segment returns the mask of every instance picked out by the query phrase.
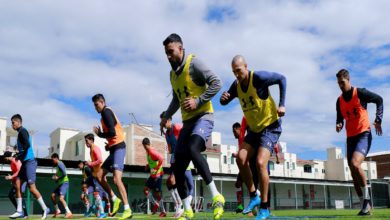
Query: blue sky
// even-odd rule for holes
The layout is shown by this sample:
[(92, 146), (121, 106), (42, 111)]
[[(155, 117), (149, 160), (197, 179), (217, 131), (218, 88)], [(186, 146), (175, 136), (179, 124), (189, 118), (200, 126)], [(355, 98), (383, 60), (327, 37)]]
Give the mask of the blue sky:
[[(142, 2), (113, 1), (57, 2), (38, 1), (22, 4), (16, 1), (4, 3), (0, 6), (0, 95), (0, 116), (9, 117), (17, 111), (24, 116), (26, 126), (38, 131), (34, 142), (43, 156), (50, 144), (49, 133), (58, 127), (63, 127), (89, 130), (99, 122), (99, 115), (94, 111), (90, 98), (94, 93), (103, 93), (123, 123), (128, 123), (133, 120), (128, 113), (134, 113), (140, 123), (151, 124), (157, 129), (160, 114), (170, 103), (169, 66), (162, 47), (162, 40), (173, 31), (181, 35), (187, 52), (194, 53), (222, 78), (223, 88), (214, 100), (215, 114), (215, 131), (222, 132), (223, 143), (236, 144), (231, 134), (231, 124), (241, 119), (242, 113), (236, 100), (226, 107), (219, 106), (218, 99), (223, 90), (227, 90), (234, 79), (230, 69), (230, 61), (234, 55), (241, 54), (246, 57), (250, 69), (283, 73), (287, 78), (286, 116), (283, 120), (283, 133), (280, 140), (287, 142), (288, 150), (305, 159), (326, 159), (325, 149), (334, 145), (344, 148), (345, 133), (335, 133), (335, 102), (340, 93), (335, 78), (335, 73), (342, 68), (348, 68), (352, 75), (352, 84), (379, 93), (384, 99), (385, 107), (383, 123), (384, 137), (374, 136), (372, 152), (388, 149), (389, 136), (387, 126), (390, 120), (386, 112), (390, 90), (390, 30), (390, 16), (387, 10), (390, 6), (389, 1), (355, 1), (349, 0), (303, 1), (155, 1)], [(375, 118), (375, 105), (369, 105), (370, 120)], [(271, 91), (274, 98), (278, 100), (278, 88), (272, 86)], [(178, 113), (173, 120), (181, 121)]]

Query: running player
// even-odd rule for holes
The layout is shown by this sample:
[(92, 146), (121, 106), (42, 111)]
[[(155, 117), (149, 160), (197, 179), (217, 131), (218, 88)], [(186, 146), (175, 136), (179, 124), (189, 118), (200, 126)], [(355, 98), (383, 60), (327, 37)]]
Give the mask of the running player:
[(24, 214), (22, 208), (22, 192), (21, 187), (25, 181), (27, 182), (30, 191), (34, 196), (36, 198), (42, 209), (42, 219), (46, 219), (47, 215), (50, 213), (50, 209), (46, 205), (40, 193), (36, 187), (35, 183), (36, 179), (37, 162), (34, 155), (32, 143), (32, 139), (27, 129), (22, 126), (22, 117), (20, 114), (16, 114), (11, 117), (12, 128), (18, 132), (17, 140), (17, 144), (18, 154), (16, 155), (16, 159), (22, 161), (22, 165), (19, 173), (15, 183), (16, 189), (16, 194), (17, 208), (16, 212), (9, 217), (13, 219), (18, 218), (23, 218)]
[(86, 217), (90, 217), (91, 211), (91, 200), (90, 195), (92, 195), (95, 190), (95, 185), (91, 169), (87, 166), (85, 161), (79, 161), (79, 165), (78, 163), (79, 168), (82, 172), (82, 177), (83, 177), (81, 185), (82, 185), (82, 190), (81, 199), (86, 209), (84, 215)]
[[(168, 146), (168, 153), (171, 154), (170, 163), (171, 165), (169, 171), (169, 176), (167, 180), (167, 185), (168, 189), (171, 193), (171, 195), (174, 199), (176, 203), (176, 209), (175, 207), (176, 212), (174, 217), (180, 217), (183, 212), (182, 206), (182, 202), (178, 193), (174, 174), (173, 173), (173, 169), (175, 161), (175, 151), (177, 146), (177, 142), (182, 126), (182, 124), (172, 123), (172, 118), (168, 118), (165, 127), (165, 136)], [(185, 177), (188, 190), (190, 195), (193, 197), (194, 189), (194, 184), (191, 170), (189, 165), (185, 173)], [(160, 120), (165, 113), (166, 112), (160, 113)]]
[(337, 100), (336, 105), (337, 114), (336, 127), (336, 131), (340, 132), (344, 125), (344, 119), (346, 123), (347, 145), (347, 157), (349, 168), (350, 168), (355, 190), (361, 201), (362, 207), (358, 215), (370, 215), (371, 204), (370, 206), (370, 196), (367, 181), (364, 171), (361, 167), (361, 165), (368, 153), (371, 146), (372, 137), (369, 118), (367, 108), (368, 103), (376, 103), (376, 116), (374, 124), (377, 135), (382, 135), (382, 129), (381, 125), (383, 114), (383, 101), (382, 97), (364, 88), (351, 87), (349, 71), (342, 68), (336, 75), (339, 87), (342, 93)]
[[(162, 180), (164, 172), (163, 169), (163, 157), (154, 149), (151, 146), (150, 140), (147, 138), (142, 139), (142, 144), (146, 152), (146, 156), (148, 164), (146, 166), (146, 170), (150, 170), (150, 176), (147, 180), (145, 185), (144, 192), (145, 196), (149, 198), (153, 202), (152, 215), (156, 213), (159, 207), (160, 207), (162, 211), (159, 216), (162, 217), (166, 217), (166, 213), (165, 208), (163, 203), (161, 185), (162, 187)], [(153, 195), (149, 192), (153, 189)]]
[(211, 100), (221, 88), (221, 80), (193, 54), (185, 54), (181, 37), (176, 34), (170, 34), (163, 42), (166, 55), (171, 65), (170, 79), (173, 91), (173, 98), (160, 123), (161, 130), (165, 127), (167, 120), (173, 116), (180, 107), (182, 117), (183, 125), (175, 152), (175, 158), (174, 173), (179, 194), (184, 204), (184, 212), (181, 219), (191, 219), (194, 215), (191, 206), (192, 196), (188, 192), (185, 182), (185, 172), (191, 160), (210, 190), (212, 197), (213, 215), (214, 219), (220, 219), (224, 212), (223, 208), (225, 201), (224, 197), (218, 191), (212, 177), (207, 161), (200, 153), (206, 149), (206, 143), (210, 136), (214, 125), (213, 118), (213, 109)]
[[(244, 212), (243, 201), (243, 197), (242, 178), (239, 172), (235, 183), (236, 191), (237, 204), (236, 213), (240, 213), (247, 214), (250, 216), (253, 216), (252, 211), (253, 211), (255, 207), (248, 206)], [(246, 124), (246, 118), (244, 117), (243, 116), (241, 124), (237, 122), (233, 124), (232, 128), (233, 130), (233, 134), (236, 139), (238, 139), (238, 145), (239, 149), (241, 149), (244, 139), (246, 132), (247, 127)], [(250, 166), (253, 177), (253, 181), (256, 189), (256, 194), (260, 197), (260, 193), (257, 189), (258, 189), (258, 178), (256, 166), (256, 158), (257, 157), (253, 156), (250, 161)], [(236, 160), (236, 161), (238, 165), (237, 157), (238, 153), (233, 153), (232, 156), (237, 159)]]
[[(16, 192), (16, 188), (15, 183), (16, 185), (16, 179), (18, 178), (18, 174), (20, 170), (22, 163), (20, 160), (16, 160), (12, 155), (12, 152), (8, 151), (6, 151), (3, 156), (6, 162), (10, 163), (10, 167), (13, 175), (9, 175), (5, 176), (5, 180), (10, 180), (12, 184), (12, 186), (9, 192), (8, 196), (15, 208), (17, 208), (17, 204), (15, 196)], [(22, 198), (22, 202), (23, 212), (25, 217), (28, 218), (28, 214), (27, 212), (24, 198)], [(26, 182), (21, 186), (22, 190), (22, 193), (24, 193), (26, 188)]]
[[(227, 92), (223, 93), (220, 99), (221, 104), (225, 105), (238, 96), (244, 114), (247, 119), (248, 127), (247, 135), (245, 137), (243, 145), (238, 154), (238, 164), (240, 168), (240, 173), (250, 192), (251, 196), (251, 200), (249, 204), (260, 204), (260, 210), (256, 218), (259, 219), (264, 219), (268, 218), (270, 214), (267, 207), (269, 183), (268, 162), (274, 147), (278, 140), (282, 130), (280, 117), (285, 115), (285, 104), (286, 81), (285, 77), (281, 74), (263, 71), (249, 71), (244, 56), (238, 55), (232, 59), (232, 70), (237, 79), (233, 83)], [(257, 195), (249, 165), (249, 159), (257, 152), (257, 157), (256, 164), (259, 175), (260, 189), (262, 197), (261, 203)], [(279, 107), (276, 106), (269, 92), (269, 87), (278, 83), (280, 91), (280, 96)]]
[(112, 110), (106, 106), (105, 97), (101, 94), (95, 94), (92, 98), (96, 111), (101, 114), (101, 119), (102, 129), (98, 126), (93, 128), (93, 130), (98, 136), (107, 140), (106, 150), (107, 148), (109, 150), (110, 154), (104, 162), (102, 166), (103, 172), (98, 173), (97, 179), (105, 191), (109, 193), (113, 202), (113, 209), (112, 214), (114, 215), (119, 211), (121, 201), (115, 194), (109, 185), (106, 179), (106, 175), (110, 172), (113, 172), (114, 184), (116, 185), (124, 203), (124, 211), (120, 219), (132, 218), (132, 212), (129, 205), (126, 189), (122, 181), (123, 170), (124, 166), (124, 161), (126, 153), (126, 145), (124, 141), (124, 134), (120, 122)]
[[(95, 178), (99, 176), (100, 175), (102, 175), (103, 171), (101, 168), (103, 162), (100, 148), (94, 144), (94, 135), (92, 134), (88, 134), (84, 137), (86, 145), (90, 150), (90, 155), (91, 161), (88, 161), (87, 164), (91, 169), (93, 177)], [(104, 191), (100, 186), (98, 183), (94, 183), (95, 188), (94, 189), (94, 196), (95, 202), (97, 205), (97, 210), (99, 210), (98, 214), (98, 218), (103, 218), (107, 217), (107, 216), (104, 211), (104, 207), (102, 203), (102, 199)]]
[(69, 186), (69, 179), (66, 172), (66, 168), (63, 162), (59, 160), (59, 156), (56, 152), (51, 155), (52, 162), (55, 166), (56, 170), (56, 174), (54, 175), (53, 175), (52, 179), (56, 182), (57, 186), (53, 193), (51, 195), (51, 199), (55, 208), (53, 218), (56, 218), (59, 214), (60, 216), (61, 212), (58, 206), (56, 197), (58, 197), (66, 212), (64, 218), (69, 219), (73, 217), (73, 215), (68, 206), (65, 200), (65, 196), (68, 190)]

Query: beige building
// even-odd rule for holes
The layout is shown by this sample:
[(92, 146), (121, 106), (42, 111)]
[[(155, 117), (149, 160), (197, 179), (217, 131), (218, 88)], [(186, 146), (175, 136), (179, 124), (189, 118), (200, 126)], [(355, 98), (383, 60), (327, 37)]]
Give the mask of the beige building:
[[(146, 165), (147, 161), (145, 151), (142, 145), (143, 138), (148, 137), (151, 141), (152, 146), (163, 156), (165, 161), (164, 165), (167, 166), (169, 163), (169, 155), (166, 153), (167, 145), (163, 136), (154, 132), (153, 131), (151, 126), (143, 125), (131, 124), (123, 126), (123, 130), (125, 135), (126, 151), (125, 164), (134, 165)], [(84, 136), (90, 132), (81, 131), (74, 129), (58, 128), (50, 134), (51, 144), (49, 150), (49, 155), (55, 152), (59, 154), (60, 159), (69, 160), (90, 160), (89, 151), (85, 145)], [(98, 137), (95, 134), (95, 144), (100, 147), (101, 147), (103, 160), (107, 158), (109, 154), (104, 148), (106, 140)]]

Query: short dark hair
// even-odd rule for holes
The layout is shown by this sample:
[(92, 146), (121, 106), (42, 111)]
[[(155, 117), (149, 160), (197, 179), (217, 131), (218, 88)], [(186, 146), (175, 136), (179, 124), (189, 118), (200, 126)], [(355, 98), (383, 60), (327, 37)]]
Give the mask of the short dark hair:
[(341, 69), (341, 71), (340, 69), (336, 75), (336, 77), (340, 77), (344, 78), (349, 79), (349, 71), (345, 69)]
[(150, 141), (149, 138), (145, 138), (142, 140), (142, 144), (145, 145), (150, 145)]
[(90, 140), (92, 140), (94, 143), (94, 136), (95, 138), (94, 134), (90, 133), (86, 135), (85, 134), (84, 138)]
[(182, 46), (183, 44), (181, 37), (178, 34), (174, 33), (173, 33), (171, 34), (163, 41), (163, 45), (166, 46), (171, 43), (172, 43), (176, 42), (181, 44)]
[(235, 122), (232, 126), (233, 129), (240, 128), (241, 126), (239, 122)]
[(78, 164), (82, 164), (85, 165), (86, 163), (86, 161), (79, 160), (78, 163)]
[[(166, 113), (166, 111), (163, 111), (160, 115), (160, 119), (164, 117), (165, 117)], [(166, 119), (170, 119), (171, 121), (172, 117), (170, 117)]]
[(59, 155), (57, 153), (53, 153), (51, 156), (52, 159), (57, 158), (55, 159), (59, 159)]
[(5, 151), (3, 155), (5, 157), (12, 157), (12, 154), (14, 154), (10, 151)]
[(11, 117), (11, 121), (16, 119), (17, 120), (21, 121), (22, 123), (22, 116), (20, 114), (16, 114)]
[(92, 97), (92, 101), (95, 102), (101, 100), (103, 100), (105, 103), (105, 99), (103, 95), (104, 94), (102, 94), (98, 93), (100, 94), (96, 94)]

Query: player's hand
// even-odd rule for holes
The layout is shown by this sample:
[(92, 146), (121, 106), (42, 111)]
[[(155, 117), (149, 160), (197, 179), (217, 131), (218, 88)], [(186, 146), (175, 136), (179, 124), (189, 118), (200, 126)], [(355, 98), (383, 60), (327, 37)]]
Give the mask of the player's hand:
[(87, 162), (87, 166), (91, 167), (91, 161), (87, 161), (86, 164)]
[(226, 102), (230, 97), (230, 93), (229, 93), (225, 91), (225, 93), (224, 91), (220, 98), (220, 102)]
[(277, 110), (277, 113), (279, 117), (283, 117), (285, 114), (285, 107), (283, 106), (279, 106)]
[(342, 130), (343, 126), (343, 124), (342, 123), (338, 123), (337, 125), (336, 123), (336, 132), (340, 132)]
[(380, 136), (382, 135), (382, 130), (381, 123), (375, 122), (373, 123), (375, 124), (373, 124), (375, 128), (376, 132), (377, 135)]
[(100, 126), (94, 126), (93, 129), (94, 133), (96, 133), (98, 135), (101, 131), (101, 130)]
[(12, 176), (10, 175), (8, 175), (6, 176), (5, 177), (6, 180), (11, 180), (12, 178)]
[(191, 97), (188, 97), (183, 100), (182, 105), (184, 109), (186, 112), (190, 112), (196, 110), (197, 106), (195, 99)]
[(52, 177), (53, 180), (58, 180), (58, 176), (54, 175)]
[(167, 120), (166, 118), (161, 118), (160, 125), (160, 129), (161, 135), (166, 133), (165, 132), (164, 130), (166, 126)]

